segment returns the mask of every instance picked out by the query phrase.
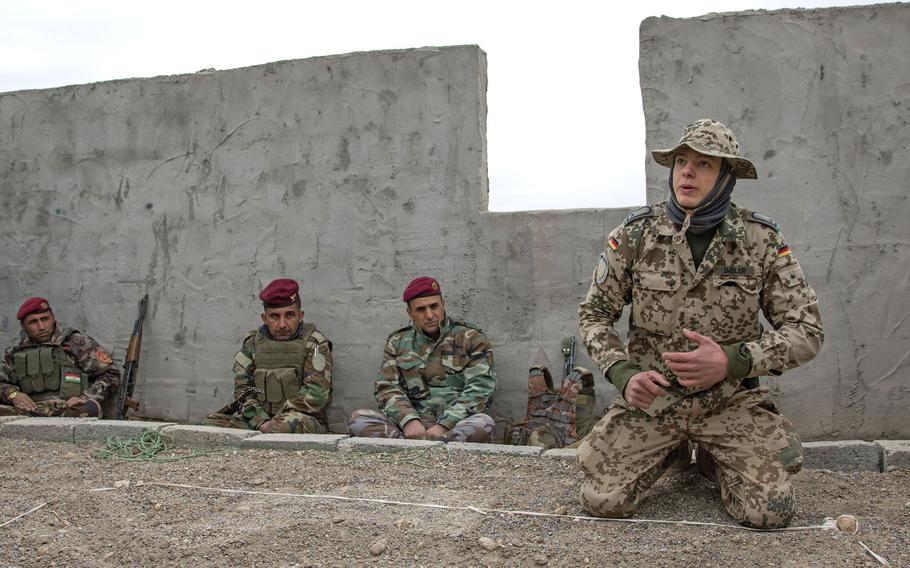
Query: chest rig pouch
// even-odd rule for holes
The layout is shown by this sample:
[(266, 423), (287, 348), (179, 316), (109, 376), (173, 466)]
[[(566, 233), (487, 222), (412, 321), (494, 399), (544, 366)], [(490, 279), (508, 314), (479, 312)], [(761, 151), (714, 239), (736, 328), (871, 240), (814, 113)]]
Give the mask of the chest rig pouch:
[(253, 374), (254, 384), (262, 392), (256, 396), (269, 415), (273, 416), (279, 412), (287, 400), (297, 395), (303, 383), (303, 373), (307, 341), (316, 327), (312, 324), (305, 324), (299, 338), (288, 341), (277, 341), (264, 337), (261, 333), (257, 333), (254, 340), (254, 352), (256, 369)]
[(528, 389), (528, 403), (526, 419), (526, 444), (534, 446), (540, 446), (546, 448), (561, 448), (572, 444), (588, 433), (593, 426), (593, 414), (596, 404), (593, 375), (587, 370), (581, 367), (574, 367), (563, 379), (558, 390), (554, 389), (552, 377), (547, 367), (533, 367), (529, 370)]
[[(41, 398), (57, 396), (64, 399), (82, 394), (87, 387), (87, 377), (59, 344), (43, 344), (23, 349), (14, 354), (13, 359), (16, 379), (20, 390), (33, 398), (37, 397)], [(70, 333), (64, 333), (61, 341)]]

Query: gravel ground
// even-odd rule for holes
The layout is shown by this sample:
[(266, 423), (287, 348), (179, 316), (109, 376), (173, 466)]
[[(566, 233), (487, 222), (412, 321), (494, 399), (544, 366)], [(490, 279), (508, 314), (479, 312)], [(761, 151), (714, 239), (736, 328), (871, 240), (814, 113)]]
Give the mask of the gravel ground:
[[(910, 565), (910, 470), (883, 474), (808, 470), (795, 477), (800, 503), (794, 526), (819, 525), (826, 518), (850, 513), (859, 519), (859, 535), (823, 530), (763, 533), (728, 528), (640, 523), (598, 522), (373, 503), (257, 494), (233, 494), (151, 485), (164, 482), (265, 492), (305, 493), (575, 515), (584, 515), (576, 496), (580, 477), (573, 462), (454, 453), (441, 449), (405, 454), (252, 451), (228, 452), (167, 463), (115, 462), (93, 458), (100, 445), (72, 445), (0, 439), (0, 524), (46, 501), (49, 505), (0, 529), (0, 566), (396, 566), (737, 566), (881, 566), (859, 545), (860, 540), (896, 567)], [(639, 518), (730, 523), (711, 484), (690, 470), (659, 481), (641, 508)], [(132, 486), (97, 492), (90, 489), (110, 487), (127, 479)]]

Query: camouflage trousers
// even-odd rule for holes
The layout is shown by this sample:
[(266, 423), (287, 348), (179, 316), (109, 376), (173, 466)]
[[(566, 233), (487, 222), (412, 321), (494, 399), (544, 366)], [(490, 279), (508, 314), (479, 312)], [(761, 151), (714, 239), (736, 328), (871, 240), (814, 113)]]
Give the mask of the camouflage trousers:
[(0, 416), (9, 416), (22, 415), (46, 417), (93, 417), (102, 418), (102, 412), (101, 404), (92, 399), (86, 399), (78, 404), (70, 408), (66, 406), (67, 399), (55, 398), (52, 398), (34, 402), (37, 408), (34, 412), (24, 412), (11, 405), (0, 405)]
[(603, 418), (579, 445), (577, 462), (585, 475), (580, 494), (582, 506), (593, 515), (604, 517), (628, 517), (633, 515), (647, 491), (680, 457), (680, 445), (692, 440), (698, 444), (698, 466), (718, 485), (722, 501), (729, 514), (739, 523), (758, 528), (776, 528), (788, 525), (795, 512), (795, 492), (788, 477), (800, 469), (802, 462), (801, 443), (792, 426), (763, 395), (767, 388), (738, 391), (719, 408), (709, 408), (705, 397), (696, 395), (687, 397), (658, 416), (652, 417), (631, 407), (623, 399), (617, 399)]
[[(289, 410), (276, 415), (271, 419), (276, 422), (269, 433), (302, 433), (323, 434), (327, 432), (326, 427), (313, 416), (296, 410)], [(251, 430), (259, 430), (238, 412), (233, 414), (212, 413), (203, 420), (202, 425), (218, 427)]]
[[(350, 419), (348, 429), (351, 436), (356, 437), (387, 438), (404, 438), (404, 433), (397, 423), (391, 420), (382, 412), (370, 409), (360, 409), (353, 412)], [(473, 414), (458, 422), (444, 436), (443, 442), (487, 442), (492, 436), (495, 429), (495, 421), (489, 416), (482, 413)], [(428, 417), (421, 417), (421, 421), (427, 429), (435, 424), (435, 420)]]

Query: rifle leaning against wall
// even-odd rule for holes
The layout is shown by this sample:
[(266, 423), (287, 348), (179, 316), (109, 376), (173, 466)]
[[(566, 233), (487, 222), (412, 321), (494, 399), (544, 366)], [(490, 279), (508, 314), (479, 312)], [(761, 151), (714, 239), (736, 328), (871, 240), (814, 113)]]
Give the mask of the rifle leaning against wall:
[(146, 294), (139, 303), (139, 311), (130, 340), (123, 369), (123, 375), (118, 394), (116, 410), (118, 420), (125, 420), (129, 408), (137, 412), (139, 408), (139, 402), (132, 398), (138, 368), (144, 320), (146, 315), (148, 303), (148, 294)]

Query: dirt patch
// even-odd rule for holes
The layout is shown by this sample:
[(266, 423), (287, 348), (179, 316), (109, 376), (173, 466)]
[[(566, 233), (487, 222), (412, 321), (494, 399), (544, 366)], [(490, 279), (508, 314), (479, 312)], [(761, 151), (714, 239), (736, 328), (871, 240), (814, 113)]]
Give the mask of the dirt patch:
[[(80, 446), (0, 439), (1, 523), (44, 502), (52, 503), (0, 530), (0, 566), (355, 566), (695, 566), (881, 566), (860, 546), (860, 540), (896, 567), (910, 564), (910, 472), (846, 474), (821, 470), (804, 471), (795, 478), (800, 508), (793, 525), (818, 525), (827, 517), (853, 513), (860, 521), (858, 536), (832, 531), (757, 533), (728, 528), (654, 524), (628, 524), (411, 507), (399, 505), (254, 494), (229, 494), (151, 485), (154, 481), (265, 492), (303, 493), (502, 509), (585, 515), (576, 498), (580, 475), (571, 461), (451, 453), (439, 448), (411, 454), (371, 454), (311, 451), (299, 452), (253, 451), (231, 452), (169, 463), (134, 463), (103, 461), (92, 457), (100, 445)], [(679, 519), (730, 524), (712, 484), (691, 471), (660, 480), (642, 507), (638, 518)], [(109, 491), (91, 492), (126, 480), (133, 485)]]

